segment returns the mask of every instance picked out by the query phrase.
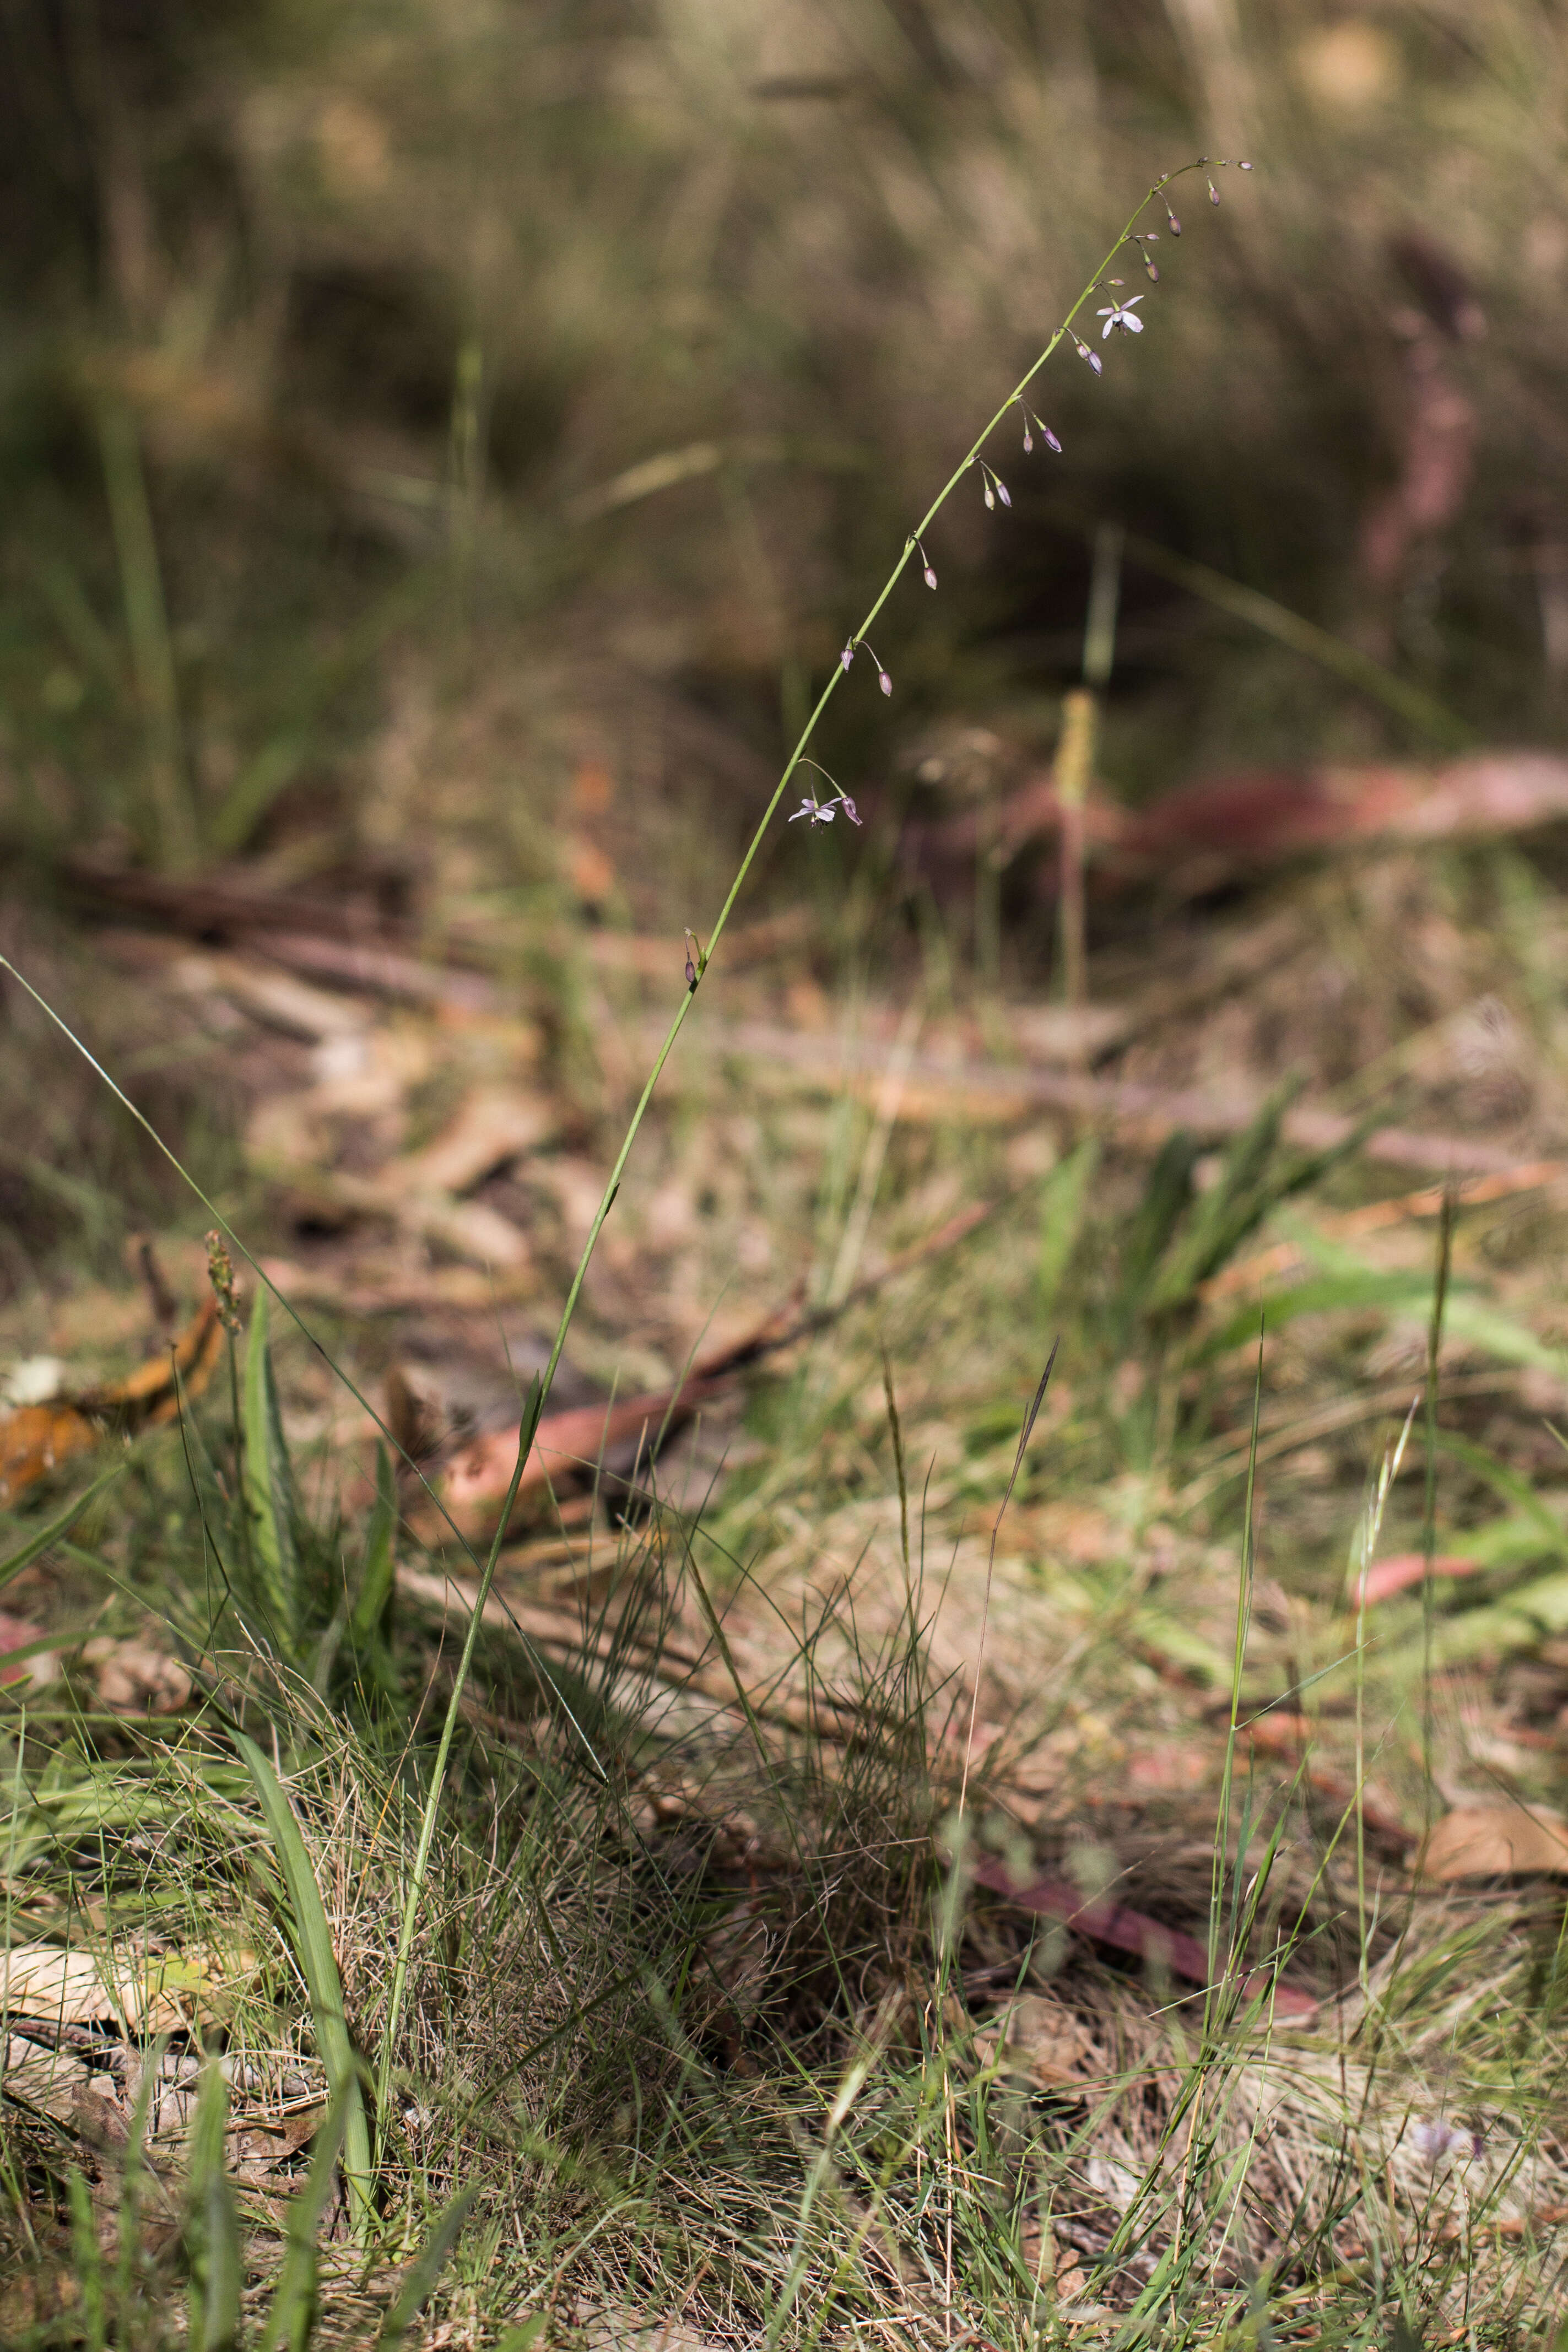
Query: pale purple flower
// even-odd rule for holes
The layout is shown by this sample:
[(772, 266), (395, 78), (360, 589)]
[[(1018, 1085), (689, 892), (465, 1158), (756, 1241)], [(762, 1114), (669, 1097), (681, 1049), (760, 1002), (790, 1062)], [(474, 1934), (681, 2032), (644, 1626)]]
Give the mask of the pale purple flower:
[(1079, 356), (1087, 362), (1097, 375), (1102, 373), (1102, 362), (1100, 355), (1094, 352), (1089, 345), (1075, 336), (1075, 344)]
[(841, 793), (839, 798), (839, 803), (846, 816), (850, 823), (858, 827), (861, 826), (863, 822), (858, 815), (854, 800), (849, 796)]
[(820, 803), (814, 794), (808, 794), (788, 821), (794, 823), (803, 816), (808, 819), (812, 829), (833, 823), (836, 812), (833, 803)]
[(1448, 2157), (1476, 2158), (1480, 2155), (1483, 2144), (1481, 2136), (1444, 2116), (1418, 2120), (1410, 2127), (1409, 2137), (1411, 2147), (1430, 2167), (1435, 2168)]
[(1116, 299), (1109, 308), (1102, 309), (1096, 314), (1107, 321), (1102, 332), (1102, 340), (1107, 339), (1114, 328), (1125, 332), (1139, 333), (1142, 331), (1143, 322), (1134, 315), (1135, 306), (1144, 298), (1134, 296), (1124, 301)]

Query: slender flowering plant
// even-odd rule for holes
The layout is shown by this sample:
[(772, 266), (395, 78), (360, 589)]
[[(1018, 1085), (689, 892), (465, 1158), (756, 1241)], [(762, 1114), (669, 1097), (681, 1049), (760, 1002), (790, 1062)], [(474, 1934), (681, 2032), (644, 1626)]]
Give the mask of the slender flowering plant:
[[(892, 677), (868, 643), (868, 633), (889, 604), (912, 558), (918, 554), (928, 588), (936, 582), (922, 544), (935, 520), (968, 471), (979, 467), (987, 508), (1012, 503), (984, 451), (1014, 406), (1023, 409), (1027, 449), (1032, 421), (1054, 453), (1061, 445), (1025, 404), (1025, 396), (1065, 339), (1099, 376), (1103, 362), (1074, 323), (1109, 283), (1108, 273), (1130, 245), (1147, 265), (1143, 216), (1156, 204), (1166, 212), (1172, 235), (1182, 233), (1164, 191), (1188, 173), (1224, 167), (1217, 160), (1204, 157), (1158, 179), (1137, 205), (1102, 262), (1018, 383), (1011, 389), (931, 500), (860, 625), (848, 637), (763, 811), (717, 916), (700, 963), (688, 954), (685, 987), (632, 1114), (569, 1287), (545, 1370), (531, 1387), (521, 1423), (512, 1477), (476, 1593), (445, 1715), (406, 1896), (379, 2070), (384, 2091), (405, 1993), (411, 1952), (446, 1773), (478, 1637), (518, 1489), (577, 1308), (585, 1276), (658, 1082), (767, 834), (801, 766), (816, 767), (807, 751), (831, 698), (847, 677), (862, 646), (871, 658), (882, 695), (892, 696)], [(788, 821), (807, 817), (812, 832), (830, 822), (838, 805), (858, 824), (854, 804), (834, 786), (835, 802), (824, 803), (813, 790)], [(1112, 302), (1102, 334), (1142, 331), (1143, 323), (1131, 303)], [(1220, 201), (1210, 176), (1206, 182), (1213, 203)]]

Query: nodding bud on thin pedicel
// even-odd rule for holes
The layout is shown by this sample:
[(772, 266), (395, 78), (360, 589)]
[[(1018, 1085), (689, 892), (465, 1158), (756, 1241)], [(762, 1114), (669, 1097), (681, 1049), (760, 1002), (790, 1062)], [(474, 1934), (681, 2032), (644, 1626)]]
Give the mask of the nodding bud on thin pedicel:
[(1004, 507), (1010, 509), (1011, 504), (1010, 495), (1005, 484), (998, 476), (994, 478), (996, 492)]
[(858, 827), (861, 827), (863, 822), (858, 815), (854, 800), (850, 796), (840, 793), (840, 805), (848, 821)]
[(1087, 362), (1097, 375), (1102, 373), (1102, 362), (1099, 354), (1094, 352), (1084, 342), (1075, 337), (1075, 344), (1079, 356)]
[(847, 641), (839, 657), (843, 671), (847, 673), (851, 667), (855, 655), (854, 640)]
[(1211, 178), (1206, 183), (1211, 204), (1216, 206), (1220, 204), (1220, 196)]
[(884, 696), (890, 697), (893, 690), (891, 677), (868, 641), (861, 639), (860, 643), (864, 644), (877, 667), (879, 686)]
[(938, 584), (938, 579), (921, 543), (917, 540), (915, 544), (922, 563), (922, 577), (929, 589), (935, 591)]
[(1251, 161), (1238, 161), (1237, 167), (1241, 171), (1249, 173), (1253, 168)]
[(1169, 226), (1172, 236), (1178, 237), (1182, 235), (1182, 225), (1167, 202), (1166, 207)]
[(986, 508), (990, 510), (994, 510), (995, 502), (993, 488), (989, 478), (984, 478), (984, 498)]

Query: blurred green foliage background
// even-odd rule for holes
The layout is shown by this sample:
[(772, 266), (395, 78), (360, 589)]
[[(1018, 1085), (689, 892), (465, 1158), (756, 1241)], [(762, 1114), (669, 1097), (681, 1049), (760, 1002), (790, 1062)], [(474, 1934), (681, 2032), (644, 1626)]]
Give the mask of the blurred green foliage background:
[[(979, 721), (1047, 749), (1080, 644), (1089, 532), (1108, 517), (1339, 632), (1426, 688), (1479, 737), (1550, 740), (1561, 728), (1568, 660), (1568, 40), (1552, 0), (11, 0), (0, 17), (0, 822), (16, 850), (90, 849), (176, 867), (260, 850), (282, 880), (355, 862), (395, 900), (546, 885), (555, 814), (585, 762), (616, 780), (620, 888), (635, 917), (754, 815), (783, 744), (938, 480), (1073, 298), (1142, 187), (1202, 151), (1255, 161), (1254, 173), (1182, 183), (1180, 243), (1159, 216), (1159, 285), (1140, 283), (1149, 332), (1111, 344), (1101, 381), (1063, 350), (1039, 392), (1063, 457), (997, 445), (1013, 512), (962, 491), (932, 536), (937, 596), (910, 579), (875, 635), (899, 694), (837, 697), (824, 754), (850, 789), (888, 780), (931, 719)], [(1426, 751), (1375, 703), (1145, 567), (1129, 565), (1106, 769), (1138, 796), (1236, 761)]]

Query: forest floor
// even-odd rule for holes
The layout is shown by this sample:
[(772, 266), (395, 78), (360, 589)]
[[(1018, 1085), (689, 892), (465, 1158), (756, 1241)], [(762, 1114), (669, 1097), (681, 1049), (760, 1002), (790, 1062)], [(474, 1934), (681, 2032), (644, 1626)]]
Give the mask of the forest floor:
[[(742, 925), (706, 976), (597, 1249), (485, 1612), (399, 2018), (387, 1990), (432, 1742), (513, 1463), (518, 1417), (684, 969), (681, 938), (569, 924), (519, 954), (503, 910), (455, 905), (416, 936), (325, 900), (269, 903), (253, 875), (9, 924), (6, 952), (139, 1102), (178, 1068), (182, 1150), (236, 1233), (241, 1320), (266, 1286), (279, 1412), (271, 1435), (258, 1349), (214, 1318), (205, 1206), (168, 1202), (124, 1244), (95, 1177), (19, 1098), (54, 1085), (69, 1052), (15, 986), (10, 1163), (73, 1197), (88, 1244), (52, 1251), (1, 1310), (7, 1773), (9, 2342), (159, 2343), (218, 2325), (217, 2231), (197, 2196), (203, 2041), (226, 2052), (227, 2174), (244, 2230), (239, 2312), (261, 2311), (335, 2084), (295, 1881), (233, 1740), (247, 1726), (287, 1783), (373, 2092), (374, 2221), (333, 2189), (321, 2224), (321, 2341), (375, 2326), (457, 2188), (478, 2191), (417, 2326), (426, 2345), (1297, 2341), (1527, 2343), (1556, 2327), (1568, 2195), (1560, 1790), (1568, 1730), (1568, 916), (1538, 866), (1499, 849), (1405, 851), (1323, 865), (1152, 924), (1092, 958), (1087, 1006), (956, 978), (938, 954), (858, 954), (803, 905)], [(401, 1450), (395, 1538), (376, 1549), (378, 1426)]]

